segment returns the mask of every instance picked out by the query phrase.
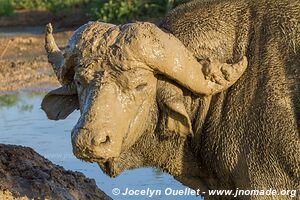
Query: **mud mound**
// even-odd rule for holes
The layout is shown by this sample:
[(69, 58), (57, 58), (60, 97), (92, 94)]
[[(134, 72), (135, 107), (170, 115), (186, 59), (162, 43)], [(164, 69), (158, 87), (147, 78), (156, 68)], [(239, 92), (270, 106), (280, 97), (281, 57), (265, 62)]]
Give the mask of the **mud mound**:
[(67, 200), (78, 199), (82, 200), (91, 199), (91, 200), (98, 199), (111, 199), (105, 193), (98, 189), (94, 180), (86, 178), (82, 173), (69, 171), (59, 166), (52, 163), (38, 154), (31, 148), (12, 145), (8, 145), (0, 144), (0, 199), (53, 199), (57, 200), (62, 199), (69, 199)]

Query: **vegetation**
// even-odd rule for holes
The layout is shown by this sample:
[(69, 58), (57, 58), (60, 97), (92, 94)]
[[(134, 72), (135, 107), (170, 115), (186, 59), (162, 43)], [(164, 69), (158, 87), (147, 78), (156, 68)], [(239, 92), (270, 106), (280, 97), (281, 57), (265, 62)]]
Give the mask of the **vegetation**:
[(47, 10), (55, 14), (61, 11), (72, 8), (78, 6), (86, 4), (89, 0), (11, 0), (12, 4), (15, 9), (22, 9), (41, 10)]
[(91, 19), (98, 19), (105, 22), (122, 23), (135, 20), (142, 20), (146, 19), (157, 18), (165, 14), (169, 10), (175, 6), (183, 2), (185, 0), (95, 0), (90, 3), (89, 7), (90, 7), (88, 14), (93, 18)]
[(68, 10), (66, 9), (71, 9), (78, 6), (84, 5), (90, 1), (91, 0), (0, 0), (0, 16), (8, 16), (13, 14), (15, 10), (21, 9), (38, 10), (46, 10), (56, 14), (61, 11)]
[(57, 14), (62, 11), (74, 8), (80, 8), (85, 14), (89, 16), (94, 20), (100, 20), (105, 22), (122, 23), (135, 20), (143, 20), (148, 19), (157, 18), (165, 14), (170, 9), (187, 0), (0, 0), (0, 16), (6, 15), (4, 16), (12, 15), (15, 10), (19, 9), (40, 10), (46, 10), (51, 12)]
[(8, 16), (12, 15), (12, 14), (14, 10), (14, 9), (10, 1), (11, 0), (0, 0), (0, 16)]

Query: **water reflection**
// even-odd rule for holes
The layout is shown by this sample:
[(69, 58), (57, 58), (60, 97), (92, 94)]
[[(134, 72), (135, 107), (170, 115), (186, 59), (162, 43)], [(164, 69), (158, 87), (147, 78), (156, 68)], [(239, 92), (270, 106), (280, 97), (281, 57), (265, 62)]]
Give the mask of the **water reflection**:
[[(126, 171), (116, 178), (112, 179), (104, 174), (102, 172), (96, 164), (86, 163), (75, 158), (72, 153), (72, 149), (70, 137), (70, 133), (72, 128), (75, 124), (79, 116), (78, 112), (72, 113), (66, 120), (60, 121), (52, 121), (47, 119), (45, 114), (40, 108), (40, 103), (44, 95), (39, 93), (32, 93), (28, 94), (6, 95), (0, 97), (0, 143), (15, 144), (32, 147), (39, 153), (53, 162), (57, 164), (61, 165), (67, 169), (79, 171), (83, 173), (87, 176), (96, 180), (98, 186), (114, 199), (148, 199), (144, 196), (121, 196), (123, 195), (113, 196), (112, 191), (113, 188), (118, 188), (123, 192), (126, 188), (133, 189), (159, 189), (163, 191), (170, 186), (173, 189), (184, 189), (186, 188), (176, 181), (170, 176), (156, 169), (145, 168)], [(161, 195), (150, 199), (201, 199), (194, 196), (169, 196)]]
[[(8, 107), (7, 108), (15, 106), (18, 107), (19, 111), (31, 111), (33, 107), (33, 105), (22, 102), (22, 98), (20, 98), (20, 96), (16, 94), (12, 95), (4, 95), (0, 96), (0, 109), (4, 107)], [(32, 96), (33, 94), (32, 95), (28, 95), (28, 97)]]

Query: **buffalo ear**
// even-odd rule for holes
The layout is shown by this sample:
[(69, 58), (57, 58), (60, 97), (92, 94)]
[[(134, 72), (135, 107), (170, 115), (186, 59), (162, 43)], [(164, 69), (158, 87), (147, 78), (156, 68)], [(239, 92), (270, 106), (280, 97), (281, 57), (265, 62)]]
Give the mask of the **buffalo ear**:
[(46, 113), (48, 118), (52, 120), (57, 120), (64, 119), (72, 113), (75, 109), (79, 109), (79, 104), (78, 95), (76, 94), (68, 93), (56, 92), (58, 91), (62, 91), (63, 88), (59, 88), (48, 93), (43, 99), (41, 105), (42, 110)]
[(164, 130), (161, 132), (168, 133), (175, 133), (183, 137), (185, 137), (190, 134), (193, 134), (192, 129), (191, 121), (185, 108), (183, 91), (174, 83), (172, 83), (164, 78), (159, 78), (157, 90), (157, 100), (161, 110), (163, 116), (164, 126)]
[(188, 115), (184, 106), (183, 102), (175, 101), (167, 101), (169, 102), (165, 102), (165, 104), (167, 112), (166, 127), (169, 132), (173, 132), (180, 135), (181, 136), (185, 137), (190, 134), (192, 134), (192, 127), (190, 119)]

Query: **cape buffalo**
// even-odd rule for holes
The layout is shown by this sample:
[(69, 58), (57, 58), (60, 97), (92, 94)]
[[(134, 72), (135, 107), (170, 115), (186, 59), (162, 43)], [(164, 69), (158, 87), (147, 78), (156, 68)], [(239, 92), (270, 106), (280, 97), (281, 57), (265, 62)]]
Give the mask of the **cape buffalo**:
[[(79, 158), (91, 162), (97, 162), (102, 170), (113, 177), (128, 169), (146, 166), (158, 167), (189, 187), (199, 188), (203, 191), (210, 189), (255, 189), (259, 190), (276, 189), (279, 195), (281, 190), (300, 190), (300, 142), (299, 138), (300, 116), (299, 78), (300, 74), (300, 0), (223, 0), (203, 1), (199, 0), (180, 5), (169, 13), (158, 26), (150, 23), (137, 22), (118, 26), (99, 22), (90, 22), (77, 29), (71, 38), (65, 51), (59, 50), (53, 38), (51, 25), (47, 26), (45, 47), (54, 70), (62, 87), (48, 93), (41, 104), (50, 119), (58, 120), (65, 118), (76, 109), (80, 109), (81, 115), (72, 132), (73, 153)], [(265, 196), (254, 195), (250, 196), (237, 196), (237, 199), (290, 199), (292, 195)], [(232, 199), (234, 196), (211, 196), (207, 195), (205, 199)]]

